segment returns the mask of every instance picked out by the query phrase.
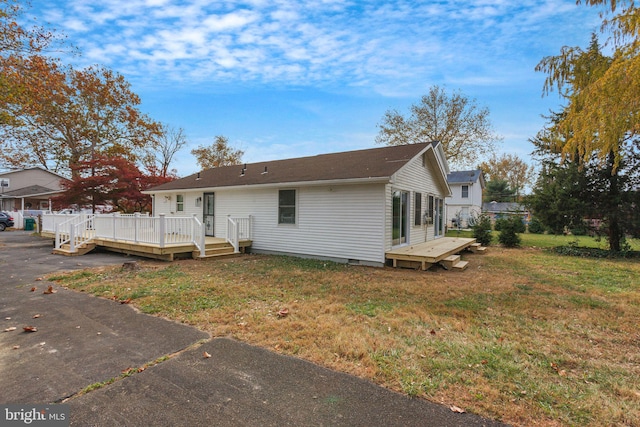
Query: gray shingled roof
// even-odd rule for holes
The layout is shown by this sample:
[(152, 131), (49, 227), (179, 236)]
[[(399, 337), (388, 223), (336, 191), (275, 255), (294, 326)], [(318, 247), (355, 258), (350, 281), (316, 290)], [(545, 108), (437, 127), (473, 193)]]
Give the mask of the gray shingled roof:
[(409, 161), (430, 145), (437, 145), (437, 142), (394, 146), (338, 153), (324, 154), (314, 156), (223, 167), (208, 169), (186, 177), (148, 189), (145, 192), (202, 188), (211, 188), (250, 185), (271, 184), (377, 178), (389, 178)]
[(465, 171), (454, 171), (450, 172), (447, 176), (447, 182), (450, 184), (454, 184), (475, 183), (479, 178), (482, 172), (479, 168), (475, 170)]
[(31, 186), (25, 187), (10, 191), (5, 191), (3, 194), (4, 197), (26, 197), (44, 195), (60, 193), (64, 190), (56, 190), (45, 187), (38, 185), (33, 185)]

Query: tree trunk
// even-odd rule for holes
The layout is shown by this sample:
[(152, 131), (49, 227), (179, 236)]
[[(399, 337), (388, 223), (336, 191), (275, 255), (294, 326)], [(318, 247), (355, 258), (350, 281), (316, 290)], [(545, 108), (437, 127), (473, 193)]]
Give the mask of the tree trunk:
[(608, 156), (608, 165), (610, 169), (608, 176), (609, 186), (609, 202), (607, 208), (609, 210), (608, 221), (608, 238), (611, 252), (621, 252), (621, 243), (623, 239), (623, 234), (620, 225), (620, 220), (619, 216), (621, 203), (620, 196), (618, 169), (613, 168), (615, 155), (611, 151)]

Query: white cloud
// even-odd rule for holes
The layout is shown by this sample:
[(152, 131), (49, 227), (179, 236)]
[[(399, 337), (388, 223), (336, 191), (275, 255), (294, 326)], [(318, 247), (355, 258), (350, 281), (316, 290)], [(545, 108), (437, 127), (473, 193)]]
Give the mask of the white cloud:
[[(347, 2), (339, 0), (308, 1), (300, 0), (230, 0), (223, 2), (211, 2), (207, 0), (105, 0), (89, 4), (82, 0), (53, 0), (41, 9), (44, 16), (55, 25), (61, 26), (89, 57), (97, 59), (104, 54), (109, 65), (117, 69), (137, 70), (137, 76), (148, 78), (188, 80), (194, 84), (200, 81), (231, 81), (284, 82), (295, 85), (369, 85), (386, 93), (397, 92), (448, 75), (454, 83), (481, 85), (491, 84), (512, 73), (511, 67), (532, 50), (558, 44), (550, 30), (569, 31), (582, 23), (579, 18), (586, 7), (578, 8), (572, 0), (523, 0), (516, 2), (505, 0), (450, 0), (432, 4), (404, 1)], [(557, 19), (556, 29), (549, 23)]]

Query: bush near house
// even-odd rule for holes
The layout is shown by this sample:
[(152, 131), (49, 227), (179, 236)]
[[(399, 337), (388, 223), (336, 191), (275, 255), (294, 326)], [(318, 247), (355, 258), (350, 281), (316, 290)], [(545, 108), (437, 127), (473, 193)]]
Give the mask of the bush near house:
[(492, 240), (491, 221), (488, 215), (482, 213), (478, 218), (474, 220), (473, 233), (473, 237), (483, 246), (489, 246)]
[(520, 246), (521, 242), (520, 236), (518, 234), (524, 225), (519, 217), (514, 216), (502, 222), (501, 229), (498, 239), (501, 244), (507, 247), (515, 247)]

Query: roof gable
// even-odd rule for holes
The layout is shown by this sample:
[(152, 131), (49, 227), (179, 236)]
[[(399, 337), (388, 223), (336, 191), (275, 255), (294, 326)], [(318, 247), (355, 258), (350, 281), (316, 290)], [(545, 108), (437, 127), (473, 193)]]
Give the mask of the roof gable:
[(447, 180), (449, 184), (461, 184), (474, 183), (478, 181), (482, 176), (482, 172), (479, 168), (475, 170), (459, 171), (454, 171), (450, 172), (447, 176)]
[(51, 175), (60, 179), (69, 180), (68, 178), (55, 172), (48, 170), (41, 166), (34, 166), (30, 167), (25, 167), (27, 168), (9, 170), (0, 172), (0, 176), (12, 175), (16, 175), (31, 171), (38, 171), (47, 174)]
[(430, 147), (433, 143), (421, 143), (336, 153), (324, 154), (314, 156), (223, 167), (208, 169), (181, 179), (154, 187), (144, 192), (163, 191), (202, 188), (211, 188), (237, 186), (296, 183), (323, 181), (373, 179), (388, 179), (408, 162)]

